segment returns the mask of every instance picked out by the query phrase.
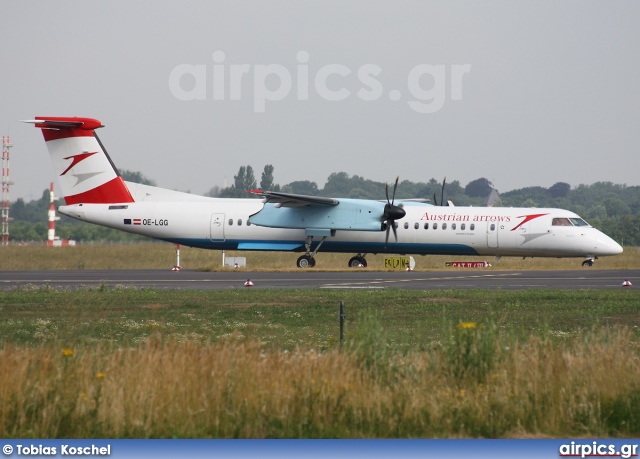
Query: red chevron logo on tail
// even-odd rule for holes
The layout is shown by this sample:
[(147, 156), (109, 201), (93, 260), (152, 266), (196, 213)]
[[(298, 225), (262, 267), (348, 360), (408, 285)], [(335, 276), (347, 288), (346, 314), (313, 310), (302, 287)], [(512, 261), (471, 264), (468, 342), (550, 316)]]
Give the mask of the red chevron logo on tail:
[(62, 176), (66, 174), (69, 170), (82, 161), (87, 158), (91, 156), (96, 154), (98, 152), (87, 152), (80, 154), (63, 158), (66, 160), (71, 159), (72, 159), (72, 162), (62, 174), (59, 174)]

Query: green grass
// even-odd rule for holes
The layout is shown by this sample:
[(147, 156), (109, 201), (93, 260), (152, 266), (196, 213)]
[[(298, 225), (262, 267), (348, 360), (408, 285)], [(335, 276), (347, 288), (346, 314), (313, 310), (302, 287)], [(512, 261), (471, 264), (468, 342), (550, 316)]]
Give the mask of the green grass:
[[(408, 291), (392, 289), (369, 291), (286, 290), (182, 291), (103, 287), (70, 291), (45, 287), (0, 291), (0, 438), (377, 438), (546, 437), (637, 437), (640, 433), (639, 291), (634, 290), (584, 291)], [(345, 343), (339, 344), (339, 301), (344, 301), (347, 321)]]
[(374, 314), (383, 325), (388, 346), (403, 350), (428, 347), (441, 339), (443, 328), (462, 322), (497, 323), (501, 331), (526, 340), (531, 334), (561, 339), (594, 329), (625, 325), (636, 331), (640, 325), (640, 293), (636, 290), (567, 290), (491, 291), (472, 290), (410, 291), (395, 289), (364, 291), (294, 290), (175, 291), (105, 287), (75, 290), (30, 287), (0, 293), (0, 334), (4, 342), (31, 345), (53, 342), (80, 345), (102, 343), (133, 345), (155, 334), (181, 341), (188, 340), (213, 341), (231, 336), (258, 340), (278, 349), (293, 349), (298, 346), (325, 350), (335, 346), (338, 335), (338, 310), (340, 301), (345, 301), (347, 338), (357, 331), (358, 320), (363, 313)]

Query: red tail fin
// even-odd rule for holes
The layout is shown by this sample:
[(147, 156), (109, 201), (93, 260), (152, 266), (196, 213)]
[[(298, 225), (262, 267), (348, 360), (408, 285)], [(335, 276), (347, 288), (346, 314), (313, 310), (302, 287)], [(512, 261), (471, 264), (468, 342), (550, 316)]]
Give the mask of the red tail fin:
[(94, 130), (103, 126), (97, 119), (70, 117), (37, 117), (25, 122), (34, 123), (36, 127), (41, 128), (67, 205), (81, 203), (113, 203), (134, 202), (132, 196), (96, 134)]

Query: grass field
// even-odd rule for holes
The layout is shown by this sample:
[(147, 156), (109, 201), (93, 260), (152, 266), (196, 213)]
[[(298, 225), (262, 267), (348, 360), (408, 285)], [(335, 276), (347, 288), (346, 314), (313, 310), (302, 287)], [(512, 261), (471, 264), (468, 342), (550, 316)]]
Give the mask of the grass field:
[(411, 291), (395, 289), (361, 291), (305, 290), (259, 290), (205, 291), (114, 288), (83, 289), (75, 291), (33, 287), (0, 293), (0, 334), (5, 342), (29, 346), (53, 343), (67, 347), (114, 344), (120, 346), (131, 346), (157, 335), (179, 341), (215, 341), (222, 338), (253, 339), (272, 349), (293, 351), (297, 346), (324, 351), (336, 346), (339, 302), (345, 301), (347, 309), (347, 327), (352, 334), (360, 316), (371, 315), (383, 324), (385, 345), (394, 350), (428, 349), (443, 338), (442, 333), (459, 322), (496, 323), (502, 332), (522, 340), (532, 335), (552, 339), (572, 336), (595, 329), (626, 326), (636, 330), (640, 325), (640, 294), (637, 290), (579, 291), (542, 290), (520, 291)]
[[(171, 269), (176, 263), (176, 252), (175, 245), (166, 243), (148, 243), (144, 244), (83, 245), (63, 248), (49, 248), (42, 246), (14, 246), (0, 247), (1, 270), (5, 271), (16, 270), (93, 269)], [(503, 258), (497, 263), (493, 257), (415, 256), (417, 271), (426, 270), (454, 270), (459, 268), (447, 268), (444, 264), (448, 261), (487, 261), (493, 265), (491, 269), (507, 270), (514, 269), (579, 269), (583, 260), (578, 258), (566, 259), (542, 258)], [(247, 257), (247, 270), (264, 271), (272, 271), (297, 270), (296, 261), (300, 253), (227, 251), (225, 255)], [(222, 252), (191, 248), (182, 246), (180, 252), (180, 261), (183, 268), (213, 271), (227, 269), (222, 267)], [(624, 253), (618, 256), (602, 258), (596, 261), (595, 269), (613, 269), (640, 268), (640, 249), (635, 247), (626, 247)], [(345, 270), (349, 259), (353, 254), (336, 254), (319, 252), (317, 256), (317, 266), (312, 270)], [(383, 255), (368, 254), (368, 270), (384, 270)]]
[[(11, 438), (289, 438), (640, 437), (640, 294), (635, 288), (603, 291), (454, 291), (407, 291), (395, 289), (364, 291), (293, 290), (175, 291), (104, 287), (76, 291), (30, 286), (0, 293), (0, 437)], [(175, 263), (175, 246), (156, 244), (62, 247), (0, 246), (2, 270), (55, 269), (170, 269)], [(600, 259), (594, 268), (580, 268), (580, 259), (504, 259), (487, 269), (605, 269), (638, 268), (638, 248), (627, 248), (622, 256)], [(227, 256), (246, 256), (249, 271), (295, 270), (296, 253), (227, 252)], [(180, 264), (189, 269), (222, 270), (220, 253), (182, 247)], [(349, 254), (318, 254), (318, 270), (345, 270)], [(460, 257), (416, 257), (417, 270), (446, 270), (445, 263)], [(338, 307), (343, 300), (346, 310), (345, 342), (339, 340)], [(382, 256), (369, 256), (369, 270), (382, 270)]]
[[(406, 291), (393, 289), (370, 291), (247, 290), (206, 292), (116, 288), (57, 290), (44, 287), (0, 292), (0, 436), (10, 438), (112, 437), (117, 438), (305, 438), (514, 437), (637, 437), (640, 433), (639, 293), (634, 288), (611, 291)], [(340, 300), (345, 302), (347, 324), (344, 344), (339, 344), (338, 311)]]

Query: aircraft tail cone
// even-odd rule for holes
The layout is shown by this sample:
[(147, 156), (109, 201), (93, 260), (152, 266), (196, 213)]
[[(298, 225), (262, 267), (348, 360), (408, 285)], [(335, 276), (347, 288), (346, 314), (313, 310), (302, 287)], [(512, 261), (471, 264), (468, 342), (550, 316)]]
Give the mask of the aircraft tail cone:
[(245, 287), (250, 287), (254, 286), (254, 283), (249, 279), (247, 279), (247, 280), (244, 284)]
[(631, 282), (626, 279), (622, 282), (621, 286), (622, 285), (624, 287), (629, 287), (633, 284)]

